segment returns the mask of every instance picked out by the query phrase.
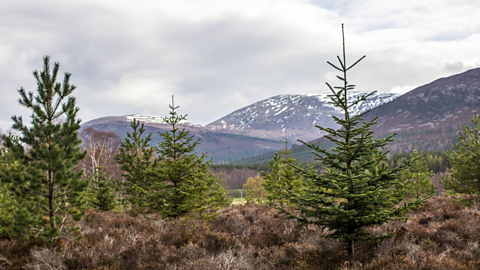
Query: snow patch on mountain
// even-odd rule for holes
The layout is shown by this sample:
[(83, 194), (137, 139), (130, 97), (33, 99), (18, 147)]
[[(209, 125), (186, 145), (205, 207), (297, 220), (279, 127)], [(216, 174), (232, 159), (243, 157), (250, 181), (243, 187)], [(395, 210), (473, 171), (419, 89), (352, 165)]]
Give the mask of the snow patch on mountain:
[[(165, 124), (162, 117), (149, 115), (126, 115), (127, 120), (132, 121), (135, 119), (138, 121), (142, 123), (161, 124)], [(180, 124), (193, 127), (203, 127), (203, 125), (184, 120), (183, 120), (179, 122), (181, 123)]]
[[(222, 130), (226, 132), (234, 132), (251, 136), (278, 138), (284, 137), (282, 130), (286, 131), (293, 136), (299, 135), (303, 139), (308, 139), (313, 136), (315, 138), (321, 135), (315, 125), (319, 125), (334, 128), (335, 124), (331, 118), (332, 115), (339, 116), (344, 112), (335, 106), (332, 102), (329, 94), (282, 94), (255, 103), (240, 109), (206, 126), (207, 128), (215, 130)], [(351, 115), (356, 115), (374, 108), (384, 103), (391, 101), (397, 97), (397, 94), (389, 93), (375, 93), (366, 100), (352, 106), (349, 110)], [(369, 93), (359, 91), (349, 91), (349, 100), (354, 101)]]

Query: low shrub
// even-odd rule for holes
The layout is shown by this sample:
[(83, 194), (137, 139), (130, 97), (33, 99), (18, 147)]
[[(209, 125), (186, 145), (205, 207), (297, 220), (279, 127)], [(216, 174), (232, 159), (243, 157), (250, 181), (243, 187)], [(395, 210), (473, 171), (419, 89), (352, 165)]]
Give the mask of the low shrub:
[(332, 239), (325, 238), (326, 232), (317, 226), (299, 227), (291, 220), (286, 220), (274, 209), (265, 205), (235, 205), (224, 209), (219, 216), (208, 222), (194, 219), (178, 220), (163, 220), (156, 216), (135, 216), (125, 213), (88, 211), (81, 222), (75, 223), (81, 228), (74, 238), (62, 240), (52, 245), (33, 240), (27, 241), (20, 239), (0, 240), (0, 269), (193, 269), (286, 269), (306, 270), (313, 269), (463, 269), (480, 269), (480, 209), (473, 196), (457, 197), (440, 197), (432, 199), (419, 209), (409, 214), (409, 221), (397, 221), (371, 228), (372, 233), (382, 233), (396, 230), (396, 236), (388, 239), (357, 244), (355, 257), (349, 258), (341, 243)]

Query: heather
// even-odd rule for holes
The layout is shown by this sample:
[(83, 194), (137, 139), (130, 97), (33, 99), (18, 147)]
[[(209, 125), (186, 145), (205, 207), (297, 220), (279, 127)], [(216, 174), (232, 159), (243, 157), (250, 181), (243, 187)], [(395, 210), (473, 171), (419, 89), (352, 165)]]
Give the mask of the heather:
[(69, 238), (63, 238), (53, 243), (30, 241), (26, 242), (21, 239), (1, 240), (0, 245), (0, 269), (478, 269), (480, 265), (480, 250), (478, 246), (480, 239), (480, 208), (477, 196), (441, 196), (431, 199), (419, 209), (408, 214), (409, 220), (394, 222), (371, 228), (372, 233), (379, 234), (389, 231), (396, 231), (396, 236), (385, 240), (357, 244), (355, 256), (349, 257), (341, 242), (324, 237), (328, 233), (313, 225), (298, 227), (293, 221), (284, 219), (271, 206), (250, 204), (231, 206), (223, 210), (219, 216), (209, 222), (196, 219), (162, 219), (158, 216), (133, 216), (129, 213), (88, 211), (81, 221), (74, 223), (81, 229)]

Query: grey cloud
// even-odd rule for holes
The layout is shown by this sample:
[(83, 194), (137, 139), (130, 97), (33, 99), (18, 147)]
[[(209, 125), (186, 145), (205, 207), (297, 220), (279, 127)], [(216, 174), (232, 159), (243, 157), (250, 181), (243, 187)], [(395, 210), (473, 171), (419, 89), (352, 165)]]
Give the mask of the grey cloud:
[[(400, 3), (390, 4), (380, 0), (356, 1), (311, 1), (281, 0), (248, 1), (242, 4), (232, 0), (205, 0), (180, 3), (173, 0), (163, 1), (139, 1), (134, 4), (129, 1), (6, 1), (0, 11), (0, 58), (0, 91), (2, 104), (0, 108), (0, 127), (7, 130), (11, 115), (29, 115), (17, 104), (18, 94), (16, 90), (22, 85), (29, 91), (36, 90), (31, 71), (41, 68), (43, 56), (47, 54), (61, 65), (61, 72), (72, 72), (72, 84), (79, 86), (75, 94), (81, 109), (80, 117), (86, 121), (100, 116), (145, 113), (163, 115), (167, 113), (171, 94), (175, 95), (181, 108), (179, 112), (189, 114), (189, 120), (206, 124), (250, 103), (278, 94), (297, 92), (324, 93), (328, 91), (324, 83), (333, 71), (325, 64), (341, 52), (340, 21), (346, 22), (347, 43), (350, 61), (367, 53), (367, 58), (357, 69), (353, 70), (350, 78), (360, 89), (386, 92), (397, 86), (420, 85), (442, 76), (463, 71), (479, 62), (472, 54), (478, 46), (477, 38), (474, 34), (480, 25), (480, 19), (473, 13), (449, 3), (434, 6), (411, 0), (412, 8)], [(474, 3), (463, 1), (463, 5), (475, 11)], [(448, 12), (464, 15), (446, 20)], [(460, 36), (450, 35), (457, 29), (466, 29)], [(452, 36), (448, 41), (434, 39), (442, 36)]]

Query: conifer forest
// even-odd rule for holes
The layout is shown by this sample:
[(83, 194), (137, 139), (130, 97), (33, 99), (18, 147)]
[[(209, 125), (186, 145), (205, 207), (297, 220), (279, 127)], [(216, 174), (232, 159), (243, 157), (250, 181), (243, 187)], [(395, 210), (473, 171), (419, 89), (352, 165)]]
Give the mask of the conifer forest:
[[(388, 126), (401, 117), (406, 99), (419, 100), (409, 92), (373, 109), (358, 111), (359, 107), (377, 97), (375, 91), (359, 92), (353, 80), (369, 58), (349, 51), (355, 40), (350, 39), (342, 24), (338, 56), (322, 59), (334, 75), (322, 86), (334, 114), (328, 115), (328, 124), (311, 124), (319, 138), (314, 140), (295, 137), (284, 130), (274, 130), (284, 138), (250, 137), (254, 133), (230, 133), (211, 129), (200, 134), (190, 122), (181, 98), (171, 94), (167, 99), (157, 100), (158, 104), (167, 104), (168, 114), (154, 119), (163, 125), (159, 131), (142, 116), (131, 116), (123, 133), (107, 125), (84, 125), (78, 114), (82, 110), (76, 98), (83, 88), (75, 85), (75, 75), (64, 71), (72, 66), (56, 62), (56, 57), (44, 56), (30, 79), (37, 88), (20, 87), (17, 94), (19, 113), (11, 116), (11, 129), (1, 131), (0, 162), (0, 269), (223, 269), (228, 270), (283, 269), (480, 269), (480, 115), (473, 110), (468, 111), (468, 122), (439, 126), (432, 129), (394, 129)], [(235, 160), (231, 156), (244, 148), (232, 144), (224, 149), (207, 151), (202, 146), (218, 145), (226, 141), (247, 144), (249, 152)], [(414, 105), (422, 107), (417, 117), (425, 117), (436, 110), (424, 105)], [(269, 151), (256, 151), (257, 143), (268, 146)], [(474, 103), (466, 105), (480, 108), (480, 99), (474, 95)], [(385, 121), (389, 109), (394, 116)], [(27, 118), (21, 110), (29, 111)]]

